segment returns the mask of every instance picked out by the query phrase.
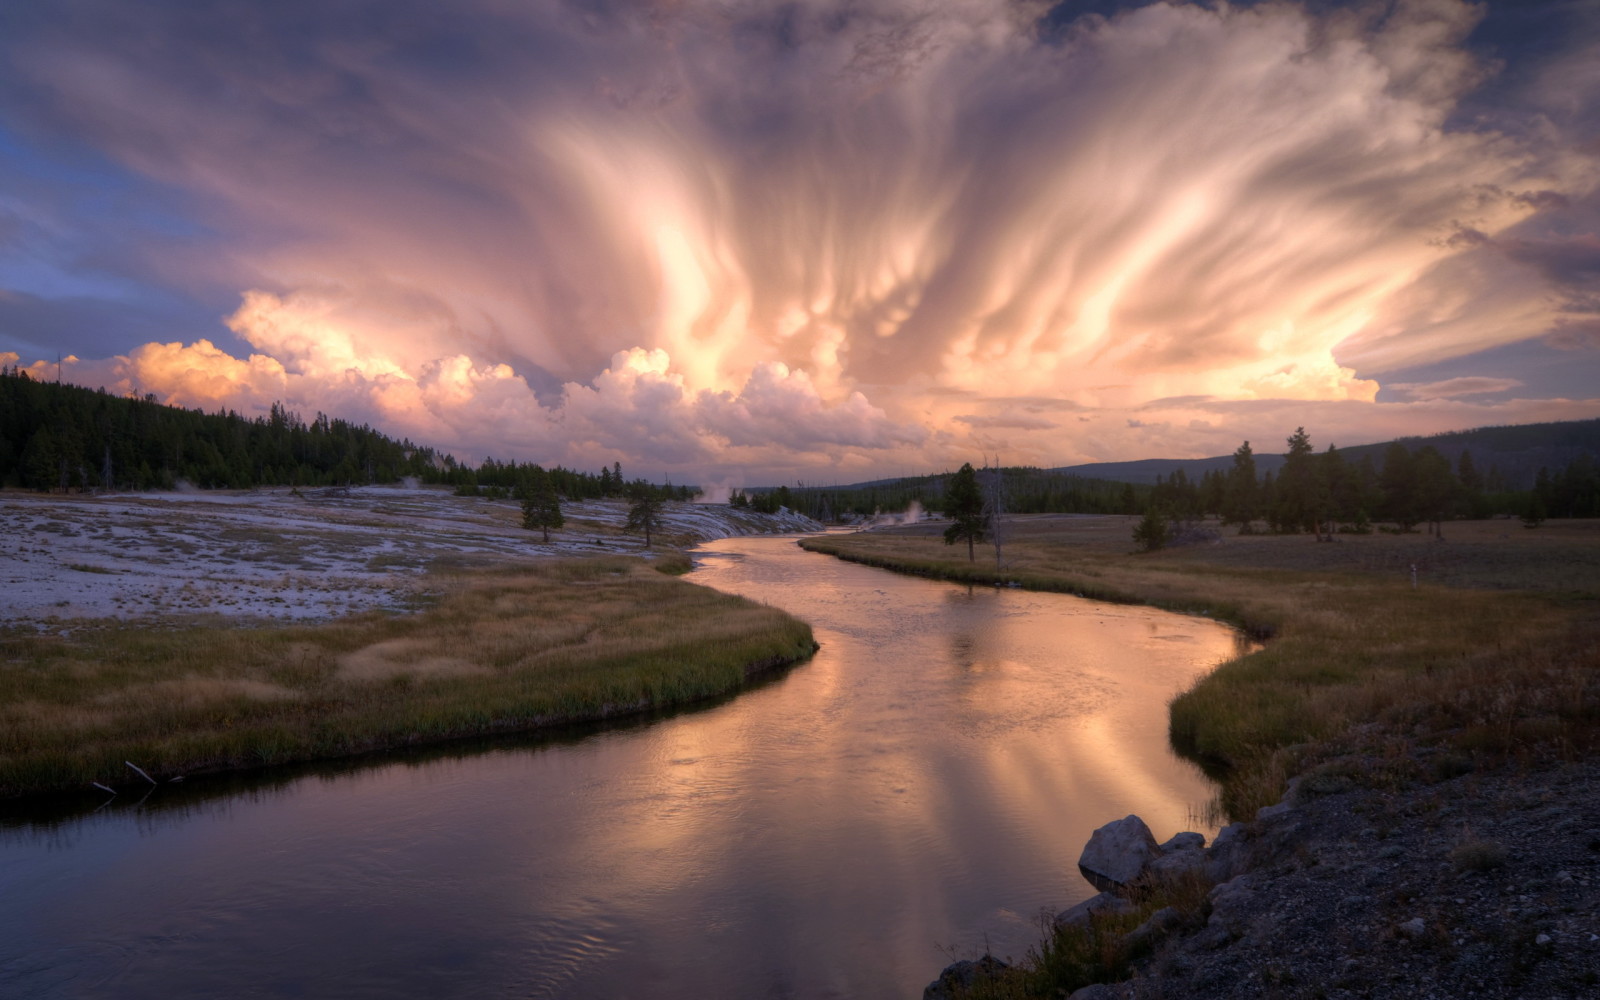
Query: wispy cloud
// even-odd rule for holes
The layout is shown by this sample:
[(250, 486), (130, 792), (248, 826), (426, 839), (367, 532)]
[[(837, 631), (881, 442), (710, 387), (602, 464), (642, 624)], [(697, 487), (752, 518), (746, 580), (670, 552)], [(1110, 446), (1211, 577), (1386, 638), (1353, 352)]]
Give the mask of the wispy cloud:
[[(1242, 428), (1240, 415), (1203, 407), (1252, 400), (1366, 406), (1373, 422), (1434, 419), (1374, 401), (1383, 373), (1564, 330), (1580, 346), (1590, 318), (1578, 293), (1592, 281), (1594, 156), (1564, 138), (1579, 112), (1558, 110), (1532, 127), (1463, 125), (1460, 103), (1494, 71), (1464, 47), (1482, 8), (1449, 0), (1313, 13), (1286, 1), (1236, 7), (1159, 3), (1041, 33), (1042, 6), (1000, 0), (653, 4), (399, 2), (250, 8), (62, 2), (4, 15), (8, 120), (27, 135), (69, 137), (182, 200), (202, 237), (149, 243), (139, 280), (241, 294), (225, 328), (172, 330), (101, 353), (104, 377), (189, 404), (242, 406), (281, 397), (301, 409), (333, 409), (465, 451), (696, 467), (862, 465), (891, 454), (945, 464), (972, 447), (1002, 444), (1022, 457), (1068, 461), (1166, 426), (1172, 451), (1202, 449)], [(1403, 387), (1415, 398), (1459, 398), (1469, 379)], [(1098, 431), (1066, 440), (1046, 406)], [(1047, 400), (1034, 410), (974, 407), (989, 397)], [(118, 247), (104, 268), (126, 267), (135, 249)], [(1566, 101), (1530, 83), (1527, 100)]]

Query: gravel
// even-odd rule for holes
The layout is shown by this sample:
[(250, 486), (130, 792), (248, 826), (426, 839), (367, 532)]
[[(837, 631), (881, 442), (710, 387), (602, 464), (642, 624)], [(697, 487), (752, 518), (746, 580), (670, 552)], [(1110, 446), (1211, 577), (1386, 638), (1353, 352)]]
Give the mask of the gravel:
[(1114, 986), (1120, 998), (1434, 998), (1600, 998), (1600, 762), (1585, 760), (1533, 769), (1507, 767), (1398, 791), (1357, 790), (1294, 803), (1251, 826), (1249, 870), (1215, 893), (1209, 924), (1197, 933), (1167, 939), (1142, 965), (1136, 979)]

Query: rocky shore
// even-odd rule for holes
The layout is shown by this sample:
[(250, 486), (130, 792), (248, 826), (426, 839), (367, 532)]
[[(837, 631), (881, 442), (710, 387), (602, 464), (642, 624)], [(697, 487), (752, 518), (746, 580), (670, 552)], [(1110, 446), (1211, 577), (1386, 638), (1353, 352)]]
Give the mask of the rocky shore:
[[(1582, 759), (1474, 770), (1462, 762), (1435, 761), (1434, 780), (1393, 788), (1362, 780), (1362, 761), (1347, 762), (1341, 779), (1326, 771), (1293, 783), (1281, 803), (1261, 810), (1252, 822), (1227, 826), (1209, 846), (1199, 834), (1182, 834), (1159, 846), (1138, 816), (1115, 821), (1095, 832), (1080, 861), (1084, 876), (1103, 892), (1059, 915), (1056, 926), (1085, 932), (1115, 926), (1177, 879), (1204, 880), (1195, 906), (1156, 908), (1117, 942), (1130, 959), (1117, 981), (1084, 985), (1069, 994), (1072, 1000), (1180, 1000), (1208, 998), (1587, 998), (1600, 998), (1600, 761)], [(1022, 994), (999, 988), (1005, 965), (989, 956), (950, 967), (924, 992), (925, 999)]]

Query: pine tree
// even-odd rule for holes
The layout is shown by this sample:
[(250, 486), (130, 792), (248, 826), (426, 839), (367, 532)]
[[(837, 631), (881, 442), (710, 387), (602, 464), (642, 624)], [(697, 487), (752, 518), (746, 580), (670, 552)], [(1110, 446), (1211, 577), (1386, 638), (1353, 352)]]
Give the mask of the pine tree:
[(976, 473), (970, 463), (965, 463), (954, 475), (945, 491), (943, 511), (953, 522), (944, 533), (945, 544), (952, 545), (963, 538), (967, 541), (969, 549), (969, 561), (975, 562), (975, 542), (985, 539), (984, 502), (977, 481)]
[(652, 547), (652, 533), (659, 529), (662, 510), (662, 502), (653, 489), (642, 481), (635, 484), (631, 492), (632, 501), (625, 527), (626, 532), (643, 532), (647, 550)]
[(1416, 466), (1412, 453), (1402, 443), (1394, 442), (1387, 448), (1379, 480), (1383, 496), (1383, 511), (1386, 518), (1398, 524), (1403, 531), (1410, 531), (1421, 518)]
[(1297, 532), (1304, 529), (1315, 529), (1319, 503), (1317, 478), (1312, 445), (1302, 426), (1287, 440), (1288, 448), (1285, 462), (1277, 481), (1277, 501), (1273, 513), (1273, 520), (1280, 531)]
[(1133, 540), (1146, 552), (1159, 550), (1164, 547), (1169, 538), (1169, 523), (1159, 506), (1152, 502), (1140, 522), (1133, 530)]
[(564, 519), (560, 507), (560, 501), (547, 472), (536, 464), (518, 488), (521, 495), (522, 526), (528, 530), (542, 529), (544, 544), (550, 544), (550, 529), (564, 526)]

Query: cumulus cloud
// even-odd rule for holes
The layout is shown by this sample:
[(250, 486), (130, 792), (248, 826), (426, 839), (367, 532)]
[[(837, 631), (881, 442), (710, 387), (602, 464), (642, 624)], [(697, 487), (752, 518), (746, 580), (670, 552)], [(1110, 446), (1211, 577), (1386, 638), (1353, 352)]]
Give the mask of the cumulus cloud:
[[(276, 401), (302, 413), (327, 412), (370, 419), (390, 432), (425, 441), (472, 441), (475, 453), (591, 465), (625, 456), (656, 469), (683, 467), (706, 469), (751, 462), (827, 465), (846, 455), (920, 443), (929, 435), (920, 426), (893, 422), (858, 391), (832, 403), (821, 396), (803, 371), (791, 371), (779, 362), (759, 366), (737, 392), (690, 389), (664, 349), (634, 348), (616, 353), (590, 383), (566, 382), (548, 406), (508, 364), (480, 361), (464, 354), (408, 360), (417, 340), (401, 340), (392, 351), (359, 326), (347, 326), (327, 301), (288, 300), (253, 292), (227, 324), (265, 352), (237, 358), (208, 341), (143, 344), (126, 355), (103, 361), (64, 360), (67, 380), (136, 395), (152, 392), (173, 404), (262, 414)], [(54, 377), (53, 363), (41, 359), (26, 369), (36, 378)], [(5, 353), (0, 360), (19, 361), (16, 353)]]
[[(734, 462), (854, 465), (891, 452), (946, 464), (977, 444), (1063, 461), (1162, 427), (1183, 450), (1238, 429), (1237, 416), (1195, 418), (1198, 403), (1288, 400), (1378, 414), (1376, 375), (1563, 330), (1578, 344), (1591, 317), (1554, 290), (1593, 280), (1593, 237), (1563, 232), (1549, 220), (1588, 210), (1595, 158), (1561, 139), (1569, 119), (1489, 129), (1460, 121), (1461, 104), (1495, 69), (1464, 47), (1484, 8), (1455, 0), (1333, 7), (1159, 3), (1043, 27), (1046, 5), (1003, 0), (634, 4), (352, 2), (336, 23), (291, 2), (236, 15), (186, 3), (145, 8), (67, 1), (10, 15), (5, 75), (17, 120), (44, 134), (70, 133), (145, 178), (193, 195), (194, 210), (230, 250), (204, 273), (246, 295), (226, 324), (244, 348), (233, 353), (198, 335), (128, 347), (116, 374), (176, 399), (217, 403), (282, 396), (462, 449), (637, 459), (701, 468)], [(1057, 417), (1121, 432), (1067, 439)]]

